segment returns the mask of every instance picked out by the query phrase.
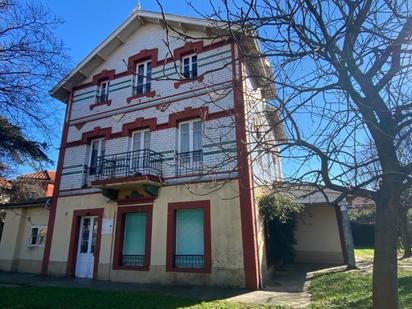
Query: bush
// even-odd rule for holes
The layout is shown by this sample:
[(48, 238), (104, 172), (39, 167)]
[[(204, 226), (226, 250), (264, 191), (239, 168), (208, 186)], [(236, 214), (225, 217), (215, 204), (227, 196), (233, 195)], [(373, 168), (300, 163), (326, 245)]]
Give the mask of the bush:
[(268, 252), (267, 251), (268, 263), (271, 265), (280, 265), (284, 263), (290, 263), (294, 261), (295, 255), (294, 246), (296, 243), (295, 235), (296, 225), (296, 215), (303, 210), (303, 206), (278, 193), (272, 193), (262, 197), (259, 202), (259, 211), (261, 215), (265, 220)]

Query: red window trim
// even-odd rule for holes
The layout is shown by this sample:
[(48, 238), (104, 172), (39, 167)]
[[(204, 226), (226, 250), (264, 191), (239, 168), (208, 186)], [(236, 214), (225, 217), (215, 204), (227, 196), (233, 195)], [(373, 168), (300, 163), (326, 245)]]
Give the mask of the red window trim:
[[(167, 241), (166, 272), (180, 272), (203, 273), (210, 273), (212, 264), (211, 253), (211, 228), (210, 205), (210, 200), (205, 200), (201, 201), (179, 202), (169, 203), (168, 206), (167, 235)], [(176, 210), (183, 209), (199, 209), (200, 207), (204, 212), (204, 244), (205, 266), (203, 269), (195, 268), (176, 268), (173, 266), (174, 262), (174, 257), (176, 242)]]
[[(114, 250), (113, 257), (113, 270), (127, 270), (148, 271), (150, 267), (151, 242), (153, 205), (142, 205), (140, 206), (130, 206), (118, 207), (117, 212), (117, 217), (116, 222)], [(146, 230), (145, 251), (144, 266), (122, 266), (120, 263), (121, 254), (123, 247), (124, 230), (125, 214), (130, 213), (134, 213), (137, 212), (143, 212), (147, 213)]]
[(97, 229), (96, 233), (95, 254), (93, 273), (93, 278), (96, 279), (97, 275), (100, 253), (101, 239), (102, 221), (104, 210), (103, 208), (98, 208), (96, 209), (92, 209), (74, 210), (73, 212), (72, 227), (70, 241), (66, 271), (66, 276), (74, 277), (77, 257), (78, 246), (79, 240), (80, 224), (80, 220), (82, 216), (97, 216), (98, 218)]

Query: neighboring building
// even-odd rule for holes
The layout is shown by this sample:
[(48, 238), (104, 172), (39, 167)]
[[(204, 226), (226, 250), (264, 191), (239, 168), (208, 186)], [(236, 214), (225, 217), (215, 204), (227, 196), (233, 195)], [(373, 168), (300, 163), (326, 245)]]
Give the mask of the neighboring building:
[(0, 177), (0, 205), (8, 202), (10, 198), (10, 192), (12, 185), (12, 183), (4, 178)]
[[(136, 11), (51, 91), (53, 97), (67, 104), (62, 140), (42, 268), (44, 274), (127, 282), (236, 286), (256, 289), (263, 285), (271, 271), (266, 262), (264, 225), (257, 212), (257, 199), (260, 193), (255, 187), (263, 183), (281, 180), (280, 160), (263, 149), (257, 149), (248, 154), (258, 139), (266, 138), (275, 140), (283, 131), (278, 127), (271, 128), (274, 112), (265, 101), (273, 97), (272, 70), (269, 63), (258, 58), (239, 61), (242, 53), (253, 55), (259, 49), (256, 41), (240, 37), (238, 41), (212, 38), (213, 34), (219, 31), (219, 26), (202, 19), (170, 15), (150, 12)], [(343, 262), (341, 257), (331, 256), (321, 262)], [(171, 34), (166, 38), (166, 22)], [(336, 243), (340, 243), (339, 235), (334, 234)], [(178, 29), (185, 35), (180, 35), (172, 30)], [(256, 163), (249, 167), (250, 158)]]
[[(13, 185), (23, 180), (25, 188), (21, 188), (22, 193), (29, 199), (20, 202), (10, 201), (0, 206), (0, 210), (6, 213), (3, 226), (3, 232), (0, 239), (0, 270), (24, 272), (40, 273), (43, 257), (49, 214), (49, 207), (54, 185), (55, 172), (46, 170), (24, 175), (17, 177), (18, 181), (9, 181), (9, 197)], [(32, 187), (34, 192), (29, 192)], [(39, 197), (35, 195), (43, 195), (43, 197)], [(21, 191), (16, 190), (17, 194)]]

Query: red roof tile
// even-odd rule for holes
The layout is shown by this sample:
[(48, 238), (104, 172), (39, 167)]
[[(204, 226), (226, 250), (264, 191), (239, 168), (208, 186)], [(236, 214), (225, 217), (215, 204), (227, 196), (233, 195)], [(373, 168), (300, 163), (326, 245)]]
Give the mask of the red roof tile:
[(25, 178), (33, 179), (38, 180), (49, 180), (52, 182), (54, 182), (55, 178), (55, 171), (46, 170), (44, 171), (40, 171), (20, 176), (18, 177)]

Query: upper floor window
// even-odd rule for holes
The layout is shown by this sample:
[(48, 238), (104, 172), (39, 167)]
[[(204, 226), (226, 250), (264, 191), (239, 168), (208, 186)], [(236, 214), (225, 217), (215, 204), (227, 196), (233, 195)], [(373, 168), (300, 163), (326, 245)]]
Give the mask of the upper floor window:
[(150, 92), (151, 88), (151, 82), (152, 68), (150, 60), (149, 62), (141, 63), (136, 65), (136, 74), (134, 77), (133, 91), (133, 95), (137, 95), (142, 94), (148, 92)]
[(193, 55), (186, 56), (182, 58), (182, 73), (185, 79), (193, 79), (197, 77), (198, 76), (198, 72), (197, 55), (195, 54), (191, 54)]
[(109, 85), (109, 80), (105, 80), (105, 81), (100, 82), (98, 92), (97, 98), (97, 102), (103, 102), (108, 101)]
[(92, 140), (90, 146), (89, 165), (90, 171), (90, 175), (92, 175), (96, 174), (96, 170), (98, 163), (98, 157), (103, 156), (104, 156), (105, 152), (105, 140), (103, 139), (95, 139), (97, 140)]

